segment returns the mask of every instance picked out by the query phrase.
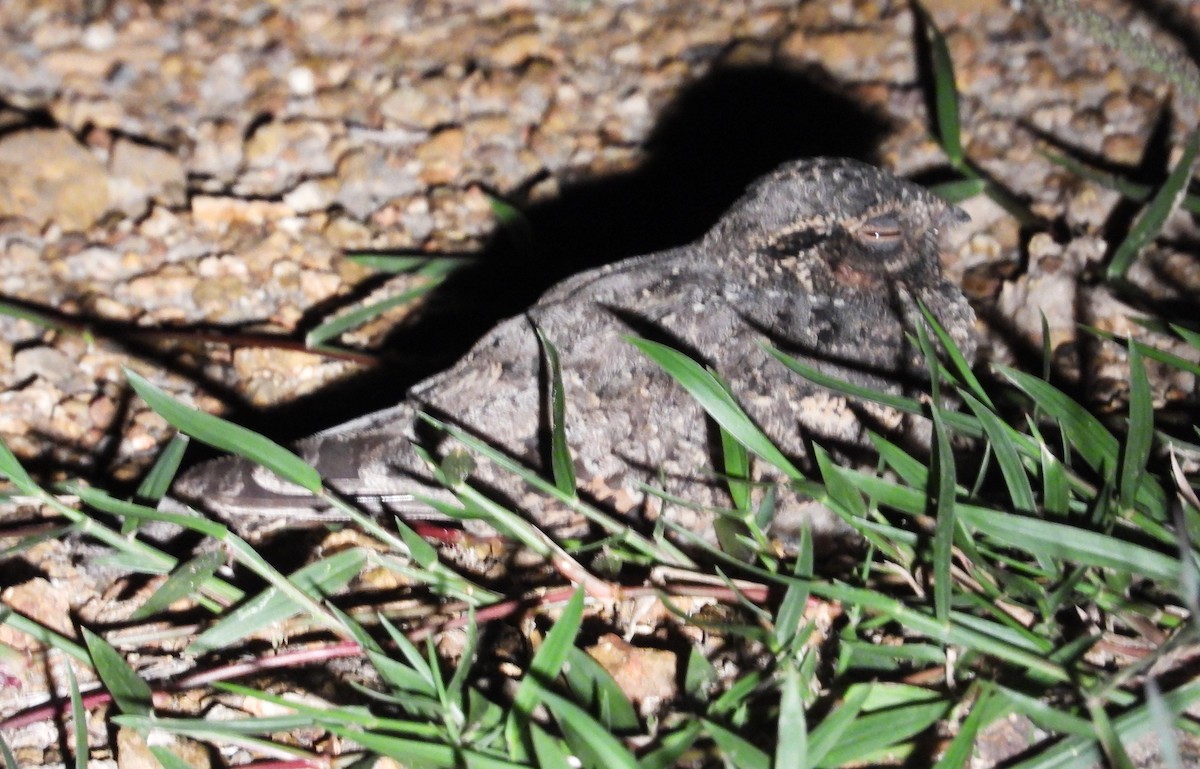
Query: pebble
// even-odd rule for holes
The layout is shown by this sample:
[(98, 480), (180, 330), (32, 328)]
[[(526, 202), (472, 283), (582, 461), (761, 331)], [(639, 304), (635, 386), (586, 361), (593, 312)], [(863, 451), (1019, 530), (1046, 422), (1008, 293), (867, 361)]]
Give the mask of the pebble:
[(145, 214), (152, 203), (178, 208), (186, 204), (187, 197), (186, 180), (186, 171), (180, 158), (171, 152), (121, 139), (114, 145), (109, 162), (109, 192), (113, 207), (132, 218), (139, 218)]
[(102, 163), (64, 130), (36, 129), (9, 134), (0, 139), (0, 178), (5, 182), (0, 187), (0, 216), (21, 216), (41, 225), (53, 222), (66, 231), (87, 230), (109, 209), (108, 175)]

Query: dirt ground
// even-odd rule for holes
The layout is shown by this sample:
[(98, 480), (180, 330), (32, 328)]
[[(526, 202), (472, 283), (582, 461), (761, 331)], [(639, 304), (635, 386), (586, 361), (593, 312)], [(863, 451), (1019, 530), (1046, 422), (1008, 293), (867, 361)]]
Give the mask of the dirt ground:
[[(687, 242), (701, 234), (753, 178), (787, 159), (820, 155), (856, 156), (931, 185), (952, 178), (933, 132), (923, 32), (909, 3), (883, 0), (542, 2), (537, 1), (179, 2), (5, 0), (0, 6), (0, 299), (60, 320), (56, 329), (7, 313), (0, 316), (0, 437), (41, 480), (79, 478), (109, 489), (131, 489), (172, 434), (166, 423), (130, 393), (121, 367), (136, 371), (183, 400), (286, 441), (398, 400), (406, 387), (451, 362), (487, 327), (527, 305), (556, 280), (581, 269)], [(1192, 359), (1196, 351), (1130, 322), (1143, 308), (1096, 279), (1136, 208), (1116, 193), (1051, 162), (1048, 152), (1065, 153), (1137, 181), (1161, 180), (1199, 113), (1164, 77), (1027, 3), (931, 0), (922, 4), (948, 41), (960, 93), (966, 156), (1032, 214), (1024, 223), (982, 195), (961, 204), (973, 216), (945, 267), (975, 304), (988, 358), (1038, 367), (1044, 314), (1058, 374), (1102, 411), (1122, 403), (1127, 373), (1122, 349), (1081, 339), (1078, 323), (1145, 339)], [(123, 625), (131, 588), (110, 570), (90, 568), (77, 540), (50, 540), (0, 563), (1, 602), (71, 637), (80, 623), (99, 629)], [(435, 296), (437, 324), (394, 311), (339, 340), (381, 362), (322, 356), (302, 349), (304, 334), (345, 307), (411, 289), (414, 277), (385, 278), (343, 258), (347, 249), (479, 255), (481, 278)], [(1128, 279), (1155, 300), (1187, 302), (1200, 288), (1195, 217), (1177, 213)], [(1200, 4), (1096, 2), (1085, 2), (1167, 53), (1200, 56)], [(49, 667), (36, 663), (36, 641), (1, 626), (0, 718), (46, 698)], [(4, 734), (30, 767), (64, 760), (52, 720)], [(1197, 386), (1189, 375), (1152, 368), (1155, 405), (1165, 409), (1194, 402)], [(5, 543), (43, 523), (0, 511)], [(97, 765), (138, 766), (131, 757), (101, 762), (112, 737), (96, 724)], [(523, 220), (505, 225), (493, 195), (522, 211)]]

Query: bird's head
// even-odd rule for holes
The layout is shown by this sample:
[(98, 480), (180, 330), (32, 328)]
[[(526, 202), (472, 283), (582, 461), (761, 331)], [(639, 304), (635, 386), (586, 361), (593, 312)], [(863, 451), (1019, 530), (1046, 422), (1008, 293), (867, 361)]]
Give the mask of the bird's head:
[(940, 277), (939, 255), (949, 229), (968, 220), (967, 214), (921, 187), (881, 169), (851, 159), (817, 158), (788, 163), (754, 183), (709, 234), (741, 253), (758, 255), (789, 265), (795, 270), (821, 273), (847, 287), (879, 288), (891, 282), (917, 283)]

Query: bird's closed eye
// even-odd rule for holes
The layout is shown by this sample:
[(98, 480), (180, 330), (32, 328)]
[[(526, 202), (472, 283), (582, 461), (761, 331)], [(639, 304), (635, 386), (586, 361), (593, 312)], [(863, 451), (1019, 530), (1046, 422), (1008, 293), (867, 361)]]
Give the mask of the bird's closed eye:
[(870, 247), (884, 249), (892, 249), (901, 243), (903, 234), (899, 219), (894, 213), (885, 213), (873, 217), (863, 222), (854, 232), (855, 237), (861, 242)]

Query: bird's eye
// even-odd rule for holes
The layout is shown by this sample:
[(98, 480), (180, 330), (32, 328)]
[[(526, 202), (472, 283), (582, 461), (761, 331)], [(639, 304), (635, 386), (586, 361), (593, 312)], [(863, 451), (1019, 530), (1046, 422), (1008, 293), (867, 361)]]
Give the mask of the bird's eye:
[(855, 231), (855, 235), (858, 240), (869, 246), (885, 249), (893, 248), (901, 242), (903, 234), (898, 217), (892, 213), (885, 213), (871, 218), (863, 222)]

